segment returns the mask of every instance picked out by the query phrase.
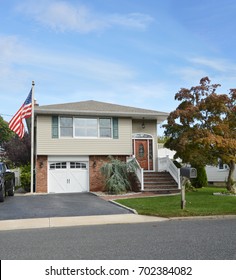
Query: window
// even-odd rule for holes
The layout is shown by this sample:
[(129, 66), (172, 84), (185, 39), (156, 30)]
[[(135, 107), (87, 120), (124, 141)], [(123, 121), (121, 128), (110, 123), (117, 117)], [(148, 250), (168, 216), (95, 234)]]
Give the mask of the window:
[(60, 136), (63, 137), (73, 137), (73, 118), (71, 117), (61, 117), (60, 120)]
[(112, 128), (111, 123), (111, 119), (108, 118), (104, 119), (100, 118), (99, 121), (100, 137), (105, 138), (111, 138), (112, 136), (112, 131), (111, 133), (112, 129), (111, 131)]
[(145, 151), (144, 150), (144, 145), (141, 143), (139, 146), (139, 158), (143, 158), (144, 156)]
[(151, 139), (147, 141), (150, 143), (148, 143), (149, 145), (149, 160), (153, 160), (153, 144)]
[[(67, 137), (74, 138), (72, 137), (79, 138), (96, 138), (100, 137), (101, 138), (111, 138), (118, 139), (119, 134), (118, 131), (118, 118), (96, 118), (74, 117), (64, 117), (52, 116), (52, 138), (58, 138), (58, 133), (62, 139)], [(59, 133), (58, 132), (58, 127), (60, 128)], [(57, 124), (59, 120), (59, 125)]]
[(218, 169), (222, 170), (226, 170), (230, 168), (229, 167), (226, 163), (225, 165), (221, 159), (218, 159)]
[(66, 169), (67, 168), (66, 163), (67, 162), (56, 162), (58, 163), (54, 163), (50, 164), (50, 169)]
[(58, 136), (58, 116), (52, 116), (52, 138), (58, 138), (59, 134)]
[(74, 119), (75, 133), (75, 137), (98, 137), (98, 121), (97, 119), (75, 118)]
[(219, 158), (218, 165), (219, 163), (218, 168), (220, 169), (224, 169), (224, 165), (222, 160), (220, 159)]
[(70, 162), (70, 168), (73, 169), (87, 169), (87, 167), (86, 163), (82, 162)]

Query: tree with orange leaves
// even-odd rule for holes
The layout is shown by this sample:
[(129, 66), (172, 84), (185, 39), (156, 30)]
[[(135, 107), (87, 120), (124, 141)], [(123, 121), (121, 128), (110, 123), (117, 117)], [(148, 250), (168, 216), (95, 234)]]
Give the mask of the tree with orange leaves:
[(227, 180), (227, 190), (231, 192), (235, 192), (233, 174), (235, 169), (236, 155), (236, 89), (231, 89), (228, 94), (217, 94), (216, 91), (220, 86), (220, 84), (211, 84), (209, 77), (205, 77), (200, 80), (200, 84), (189, 89), (181, 88), (175, 96), (175, 100), (181, 101), (176, 109), (170, 113), (166, 125), (164, 125), (165, 131), (165, 135), (168, 139), (165, 145), (166, 147), (176, 151), (176, 158), (181, 158), (184, 163), (189, 163), (195, 167), (202, 167), (208, 164), (216, 165), (219, 159), (220, 159), (229, 166), (229, 172)]

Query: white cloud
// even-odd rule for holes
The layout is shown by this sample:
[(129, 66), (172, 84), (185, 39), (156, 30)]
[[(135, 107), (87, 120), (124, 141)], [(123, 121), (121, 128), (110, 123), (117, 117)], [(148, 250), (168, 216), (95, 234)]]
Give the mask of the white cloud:
[(118, 83), (121, 81), (127, 81), (134, 78), (136, 74), (135, 71), (124, 63), (96, 57), (89, 55), (86, 56), (82, 54), (80, 55), (73, 53), (68, 53), (66, 54), (52, 50), (34, 48), (26, 43), (21, 39), (16, 37), (0, 36), (0, 49), (1, 57), (0, 62), (1, 68), (0, 75), (0, 79), (9, 79), (9, 77), (17, 76), (21, 71), (21, 79), (23, 74), (27, 76), (27, 71), (33, 73), (39, 73), (43, 76), (45, 72), (58, 76), (62, 76), (66, 78), (68, 76), (81, 78), (92, 81), (96, 81), (107, 84)]
[(228, 60), (216, 58), (217, 59), (211, 59), (203, 57), (195, 57), (188, 60), (190, 61), (190, 62), (195, 64), (198, 65), (209, 68), (216, 71), (220, 72), (235, 71), (236, 71), (236, 65), (228, 61)]
[(8, 88), (14, 87), (15, 85), (19, 86), (19, 81), (24, 80), (30, 78), (26, 70), (21, 68), (22, 67), (18, 67), (24, 59), (24, 54), (25, 50), (17, 36), (0, 36), (0, 51), (1, 55), (0, 60), (0, 79), (1, 81), (0, 85), (0, 89), (4, 91)]
[(236, 70), (236, 64), (226, 59), (222, 58), (212, 58), (200, 57), (196, 57), (189, 59), (193, 66), (200, 68), (202, 72), (206, 74), (201, 76), (208, 76), (211, 80), (212, 83), (222, 84), (221, 85), (220, 91), (226, 93), (231, 88), (235, 88)]
[(26, 2), (22, 3), (17, 6), (17, 10), (24, 14), (31, 17), (38, 22), (44, 25), (49, 27), (54, 30), (59, 31), (71, 31), (83, 33), (98, 31), (117, 26), (120, 27), (133, 28), (131, 29), (143, 30), (153, 21), (152, 17), (148, 15), (140, 13), (120, 14), (100, 14), (93, 11), (84, 5), (80, 4), (73, 5), (65, 1), (52, 0), (52, 1), (43, 0), (35, 1), (27, 0)]
[(182, 80), (187, 82), (184, 82), (190, 84), (195, 84), (199, 82), (201, 78), (206, 76), (208, 75), (206, 71), (203, 69), (198, 69), (193, 67), (188, 66), (184, 67), (180, 67), (174, 71), (172, 72), (178, 77)]
[(112, 25), (122, 26), (130, 28), (134, 28), (142, 30), (146, 29), (146, 28), (153, 20), (153, 18), (151, 16), (139, 13), (129, 13), (131, 14), (123, 15), (115, 14), (108, 17), (108, 22)]
[(185, 65), (173, 66), (170, 72), (175, 76), (174, 78), (179, 87), (190, 87), (199, 84), (200, 79), (203, 77), (208, 76), (212, 83), (222, 84), (221, 90), (222, 89), (234, 87), (233, 82), (235, 82), (236, 72), (236, 64), (226, 59), (218, 57), (216, 58), (209, 58), (201, 56), (187, 57), (183, 58), (188, 63)]
[(16, 46), (17, 46), (16, 42), (18, 41), (16, 36), (0, 36), (0, 42), (1, 60), (0, 58), (1, 63), (4, 63), (13, 59), (14, 54)]

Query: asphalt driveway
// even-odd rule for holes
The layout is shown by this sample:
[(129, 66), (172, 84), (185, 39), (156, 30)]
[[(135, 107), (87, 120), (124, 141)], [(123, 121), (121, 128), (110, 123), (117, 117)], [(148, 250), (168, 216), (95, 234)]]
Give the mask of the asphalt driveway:
[(57, 194), (35, 195), (20, 195), (12, 197), (7, 197), (3, 203), (0, 203), (0, 220), (8, 220), (21, 219), (38, 218), (59, 217), (82, 216), (104, 215), (125, 214), (130, 214), (130, 211), (112, 203), (104, 200), (91, 193), (71, 193), (69, 194)]

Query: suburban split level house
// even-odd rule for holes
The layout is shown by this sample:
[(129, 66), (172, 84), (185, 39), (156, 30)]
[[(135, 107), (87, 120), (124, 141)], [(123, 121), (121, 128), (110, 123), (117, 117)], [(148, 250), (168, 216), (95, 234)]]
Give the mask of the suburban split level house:
[(35, 191), (45, 193), (62, 193), (79, 192), (104, 191), (104, 180), (100, 171), (101, 166), (108, 160), (108, 156), (113, 156), (122, 160), (127, 160), (135, 157), (139, 164), (141, 172), (139, 177), (142, 190), (144, 187), (144, 177), (145, 173), (157, 174), (160, 170), (158, 161), (157, 140), (157, 125), (166, 120), (168, 113), (162, 112), (89, 100), (80, 102), (61, 104), (42, 106), (35, 106), (35, 156), (36, 160), (35, 169)]

